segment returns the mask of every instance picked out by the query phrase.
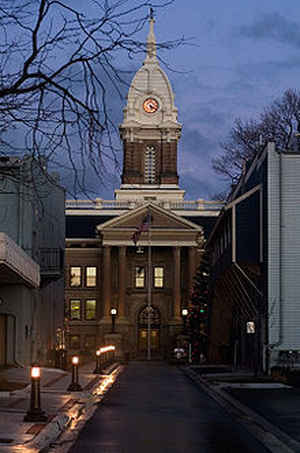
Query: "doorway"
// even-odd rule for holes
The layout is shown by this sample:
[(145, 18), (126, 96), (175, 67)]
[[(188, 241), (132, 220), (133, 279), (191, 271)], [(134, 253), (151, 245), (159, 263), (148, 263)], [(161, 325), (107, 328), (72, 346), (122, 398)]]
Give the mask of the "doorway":
[[(150, 341), (151, 357), (158, 357), (160, 354), (160, 313), (157, 307), (151, 307), (146, 306), (141, 309), (139, 314), (138, 321), (138, 355), (141, 357), (146, 357), (148, 352), (148, 337), (150, 334)], [(150, 324), (148, 328), (148, 318), (150, 318)]]

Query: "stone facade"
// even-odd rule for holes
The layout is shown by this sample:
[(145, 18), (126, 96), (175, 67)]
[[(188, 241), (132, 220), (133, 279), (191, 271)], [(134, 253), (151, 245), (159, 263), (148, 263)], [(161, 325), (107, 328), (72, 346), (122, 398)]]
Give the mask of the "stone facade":
[[(154, 32), (154, 20), (150, 19), (147, 54), (143, 65), (136, 74), (131, 84), (120, 130), (124, 153), (122, 183), (119, 189), (115, 191), (115, 201), (97, 199), (93, 202), (72, 200), (67, 203), (66, 275), (76, 272), (82, 276), (79, 286), (74, 287), (74, 281), (67, 280), (65, 293), (66, 307), (69, 319), (69, 352), (95, 355), (95, 348), (113, 342), (117, 347), (117, 355), (121, 358), (168, 358), (183, 332), (182, 309), (188, 307), (195, 269), (200, 262), (205, 238), (219, 212), (219, 206), (201, 201), (184, 203), (184, 190), (179, 189), (177, 167), (177, 145), (181, 132), (181, 125), (178, 121), (172, 88), (156, 57), (156, 48)], [(87, 288), (85, 274), (96, 270), (98, 276), (93, 288)], [(89, 297), (96, 306), (91, 319), (87, 319), (86, 310)], [(115, 319), (111, 315), (111, 308), (118, 310)], [(137, 238), (136, 245), (133, 240), (134, 232)], [(86, 270), (93, 266), (93, 271)]]
[[(99, 238), (89, 242), (68, 239), (66, 253), (66, 302), (69, 312), (72, 310), (72, 300), (80, 300), (80, 319), (71, 322), (70, 336), (80, 336), (80, 349), (85, 352), (87, 343), (86, 337), (94, 335), (92, 343), (98, 346), (106, 343), (107, 335), (111, 334), (112, 328), (111, 308), (116, 308), (118, 313), (115, 322), (115, 332), (120, 335), (120, 348), (118, 352), (121, 356), (128, 352), (131, 357), (145, 357), (145, 338), (148, 334), (147, 329), (141, 319), (143, 310), (149, 305), (155, 310), (157, 318), (152, 327), (152, 354), (157, 357), (167, 357), (176, 341), (176, 336), (182, 332), (183, 325), (181, 315), (182, 308), (188, 306), (188, 298), (192, 283), (192, 276), (201, 258), (202, 246), (196, 242), (203, 232), (201, 227), (174, 216), (151, 204), (98, 226)], [(97, 280), (93, 289), (87, 288), (83, 277), (79, 287), (71, 287), (70, 276), (73, 267), (81, 267), (81, 276), (85, 275), (85, 267), (97, 267)], [(137, 248), (131, 239), (137, 223), (148, 211), (151, 215), (152, 220), (150, 232), (142, 232)], [(94, 319), (90, 321), (85, 320), (85, 302), (88, 298), (98, 301)], [(137, 282), (137, 268), (144, 274), (142, 283)], [(156, 276), (156, 269), (160, 269), (161, 277)], [(149, 269), (152, 276), (149, 282)], [(168, 237), (172, 230), (172, 238)], [(76, 352), (72, 348), (70, 352)]]

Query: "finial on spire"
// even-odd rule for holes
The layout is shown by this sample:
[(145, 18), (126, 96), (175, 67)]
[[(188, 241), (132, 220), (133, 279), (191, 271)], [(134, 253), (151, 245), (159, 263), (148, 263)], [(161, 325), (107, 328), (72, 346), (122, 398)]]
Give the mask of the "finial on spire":
[(150, 27), (148, 36), (147, 41), (147, 55), (144, 63), (152, 63), (157, 61), (156, 56), (156, 41), (154, 31), (154, 25), (155, 21), (154, 16), (154, 11), (152, 7), (150, 7), (150, 18), (149, 23), (150, 21)]

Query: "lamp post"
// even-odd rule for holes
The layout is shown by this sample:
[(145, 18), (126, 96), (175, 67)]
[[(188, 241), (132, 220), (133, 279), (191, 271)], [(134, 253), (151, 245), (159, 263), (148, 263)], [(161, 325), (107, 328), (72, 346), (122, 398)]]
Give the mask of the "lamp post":
[(33, 364), (31, 368), (31, 388), (30, 407), (25, 416), (23, 421), (28, 422), (47, 421), (48, 418), (44, 411), (41, 410), (40, 387), (40, 368), (37, 364)]
[(71, 383), (68, 388), (68, 391), (81, 391), (82, 389), (81, 385), (79, 384), (78, 373), (79, 357), (77, 356), (73, 356), (72, 359), (72, 379)]
[(187, 308), (183, 308), (181, 311), (181, 313), (183, 320), (183, 332), (185, 335), (186, 331), (186, 321), (188, 313), (188, 309)]
[(94, 371), (94, 374), (101, 374), (101, 367), (100, 363), (101, 357), (101, 351), (99, 348), (96, 352), (96, 367)]
[(111, 333), (115, 333), (115, 319), (117, 315), (117, 309), (115, 308), (111, 308), (110, 312), (112, 320), (112, 329)]

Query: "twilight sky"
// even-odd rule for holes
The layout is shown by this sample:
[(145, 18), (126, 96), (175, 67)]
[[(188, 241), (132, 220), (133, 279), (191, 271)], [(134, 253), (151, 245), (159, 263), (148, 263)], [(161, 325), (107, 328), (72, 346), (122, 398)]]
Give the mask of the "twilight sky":
[[(224, 188), (224, 181), (212, 171), (211, 159), (221, 152), (219, 143), (227, 138), (235, 118), (250, 119), (262, 112), (263, 108), (282, 95), (287, 88), (298, 89), (300, 77), (300, 0), (294, 0), (215, 0), (208, 2), (197, 0), (175, 0), (172, 4), (164, 8), (155, 8), (155, 32), (158, 43), (175, 40), (183, 36), (191, 43), (169, 50), (159, 51), (159, 55), (169, 66), (161, 65), (170, 79), (175, 95), (175, 103), (179, 111), (179, 120), (183, 126), (182, 135), (178, 149), (178, 170), (180, 178), (180, 187), (186, 190), (186, 199), (211, 198)], [(98, 180), (91, 176), (90, 182), (94, 188), (91, 198), (98, 196), (107, 199), (113, 199), (113, 190), (119, 187), (122, 164), (122, 144), (118, 141), (120, 167), (117, 171), (108, 164), (108, 174), (104, 186), (99, 186)], [(144, 57), (141, 53), (129, 59), (127, 55), (115, 55), (114, 63), (119, 69), (127, 71), (126, 78), (129, 84), (135, 72), (141, 67)], [(122, 102), (115, 94), (109, 96), (110, 103), (107, 107), (117, 126), (122, 122), (122, 112), (128, 87), (124, 88), (124, 98)], [(93, 0), (64, 0), (82, 12), (95, 15), (91, 7)], [(122, 8), (139, 4), (141, 0), (121, 0), (117, 2)], [(148, 23), (137, 36), (138, 40), (145, 41), (148, 33)], [(140, 17), (148, 13), (148, 9), (138, 13)], [(13, 132), (13, 140), (18, 141), (17, 133)], [(153, 0), (153, 4), (162, 2), (164, 0)], [(63, 181), (68, 185), (67, 178)]]
[[(253, 118), (277, 97), (281, 96), (287, 88), (299, 88), (300, 72), (300, 0), (237, 0), (204, 2), (200, 0), (177, 0), (174, 4), (162, 10), (157, 11), (155, 29), (157, 41), (172, 40), (183, 35), (187, 38), (191, 38), (194, 45), (181, 47), (163, 53), (163, 57), (173, 70), (162, 66), (168, 75), (175, 93), (175, 103), (179, 110), (179, 119), (183, 126), (182, 137), (179, 144), (179, 164), (180, 186), (186, 190), (186, 199), (209, 198), (222, 189), (224, 183), (211, 169), (211, 159), (220, 152), (219, 142), (225, 139), (236, 117)], [(107, 187), (99, 194), (104, 198), (112, 198), (112, 188)], [(132, 64), (139, 68), (143, 59), (141, 54)], [(147, 28), (142, 35), (147, 35)]]

